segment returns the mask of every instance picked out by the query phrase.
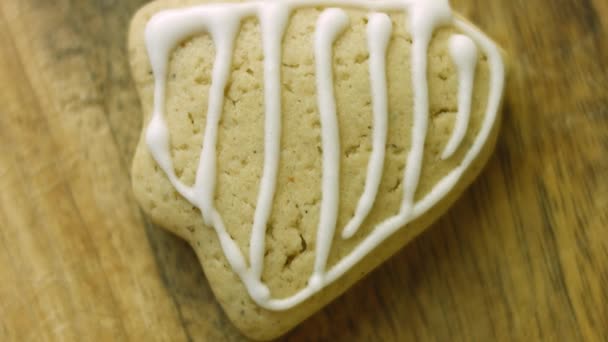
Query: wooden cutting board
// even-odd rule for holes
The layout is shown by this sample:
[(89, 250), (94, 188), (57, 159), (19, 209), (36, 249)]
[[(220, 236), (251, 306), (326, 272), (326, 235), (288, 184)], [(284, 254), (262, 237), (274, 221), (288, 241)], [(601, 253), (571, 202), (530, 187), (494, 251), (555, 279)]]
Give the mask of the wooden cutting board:
[[(504, 122), (496, 153), (478, 181), (442, 220), (342, 297), (295, 329), (285, 340), (336, 341), (463, 341), (608, 340), (608, 0), (562, 0), (497, 1), (453, 0), (453, 7), (476, 23), (502, 44), (512, 57)], [(192, 251), (185, 243), (146, 222), (134, 201), (129, 182), (129, 166), (141, 125), (140, 109), (128, 68), (125, 36), (129, 18), (145, 0), (1, 0), (0, 5), (0, 341), (72, 340), (149, 341), (242, 341), (215, 301)]]

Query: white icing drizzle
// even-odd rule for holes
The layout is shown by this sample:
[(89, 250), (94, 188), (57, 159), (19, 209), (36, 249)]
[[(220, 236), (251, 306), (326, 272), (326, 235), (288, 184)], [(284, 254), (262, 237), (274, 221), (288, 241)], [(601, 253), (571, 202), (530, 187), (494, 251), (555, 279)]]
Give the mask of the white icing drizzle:
[(435, 28), (441, 25), (448, 24), (453, 16), (447, 0), (439, 0), (437, 1), (420, 1), (410, 9), (410, 30), (413, 36), (412, 51), (412, 87), (414, 94), (414, 110), (412, 134), (412, 144), (407, 159), (403, 184), (404, 193), (401, 210), (406, 216), (411, 214), (423, 163), (423, 155), (428, 126), (428, 116), (429, 108), (427, 70), (427, 50)]
[(288, 20), (288, 8), (278, 3), (273, 3), (264, 10), (260, 10), (258, 15), (260, 19), (263, 39), (264, 61), (264, 99), (266, 111), (265, 120), (265, 139), (264, 166), (252, 230), (250, 245), (250, 261), (253, 275), (260, 280), (263, 268), (266, 229), (271, 211), (276, 185), (279, 162), (281, 130), (281, 97), (276, 95), (281, 93), (280, 71), (281, 61), (281, 47), (282, 39)]
[[(216, 160), (217, 156), (216, 149), (218, 125), (222, 114), (224, 102), (224, 93), (230, 74), (234, 42), (239, 26), (239, 21), (233, 17), (228, 17), (219, 25), (212, 25), (210, 33), (216, 47), (216, 56), (212, 72), (212, 77), (213, 81), (210, 88), (207, 115), (207, 121), (204, 133), (203, 146), (196, 175), (196, 179), (194, 187), (195, 197), (199, 202), (199, 206), (202, 212), (204, 220), (207, 225), (211, 224), (211, 220), (214, 210), (213, 201), (216, 179)], [(221, 12), (217, 15), (221, 16)]]
[(321, 120), (322, 152), (322, 195), (319, 222), (317, 232), (317, 240), (316, 255), (313, 273), (308, 283), (313, 287), (319, 289), (322, 285), (322, 279), (325, 273), (325, 268), (336, 226), (339, 203), (340, 144), (339, 139), (339, 132), (334, 91), (332, 67), (332, 54), (334, 42), (347, 27), (349, 23), (349, 19), (345, 11), (335, 8), (331, 8), (322, 12), (318, 20), (314, 40), (314, 50), (316, 65), (316, 79), (318, 104)]
[[(447, 0), (284, 0), (200, 5), (195, 7), (158, 12), (148, 23), (145, 33), (146, 45), (155, 80), (153, 113), (146, 129), (146, 142), (152, 156), (181, 196), (200, 209), (205, 223), (214, 228), (228, 262), (245, 286), (252, 299), (261, 307), (271, 310), (285, 310), (297, 305), (340, 277), (398, 229), (420, 216), (436, 204), (454, 187), (465, 171), (479, 154), (490, 134), (497, 115), (504, 86), (504, 68), (500, 52), (493, 42), (470, 24), (452, 17)], [(318, 100), (321, 121), (323, 156), (322, 203), (317, 235), (315, 266), (308, 285), (290, 297), (280, 299), (272, 298), (269, 289), (261, 282), (266, 227), (271, 213), (279, 164), (281, 127), (280, 75), (282, 38), (292, 9), (317, 6), (366, 9), (372, 12), (393, 11), (408, 11), (413, 44), (411, 65), (414, 94), (414, 111), (411, 149), (408, 154), (404, 177), (403, 201), (400, 212), (381, 223), (347, 255), (326, 271), (327, 258), (335, 232), (339, 199), (339, 130), (333, 93), (332, 57), (333, 43), (348, 26), (348, 17), (342, 9), (333, 8), (323, 11), (318, 21), (314, 39)], [(234, 44), (242, 19), (253, 16), (260, 18), (264, 53), (265, 155), (250, 243), (249, 265), (236, 243), (226, 230), (221, 216), (213, 206), (216, 179), (217, 135), (224, 102), (224, 91), (230, 75)], [(442, 156), (449, 157), (463, 140), (469, 121), (476, 58), (476, 43), (487, 57), (490, 68), (490, 89), (487, 109), (479, 132), (460, 165), (437, 183), (431, 191), (418, 201), (413, 202), (419, 181), (428, 123), (427, 49), (434, 31), (438, 26), (451, 23), (465, 35), (455, 35), (450, 41), (450, 51), (459, 73), (459, 108), (455, 130)], [(195, 184), (191, 188), (180, 181), (174, 171), (170, 151), (169, 135), (164, 113), (169, 55), (178, 42), (199, 33), (211, 35), (216, 51), (208, 103), (206, 124)], [(341, 234), (346, 238), (353, 235), (369, 213), (377, 194), (382, 173), (387, 131), (386, 51), (391, 32), (391, 22), (386, 14), (372, 13), (369, 17), (367, 37), (370, 54), (370, 79), (373, 108), (373, 145), (367, 172), (365, 187), (354, 216)]]
[(458, 111), (456, 117), (455, 128), (442, 154), (442, 159), (447, 159), (453, 155), (461, 143), (465, 136), (469, 122), (473, 92), (475, 72), (478, 57), (476, 44), (470, 38), (464, 35), (457, 34), (451, 37), (449, 43), (449, 50), (452, 58), (457, 69), (459, 85), (458, 96)]
[(354, 216), (347, 224), (342, 233), (343, 239), (348, 239), (354, 235), (369, 213), (375, 200), (381, 181), (385, 154), (388, 129), (388, 101), (386, 71), (386, 56), (388, 45), (392, 31), (392, 23), (388, 15), (381, 13), (372, 13), (368, 16), (367, 37), (368, 48), (370, 55), (369, 66), (373, 111), (373, 138), (372, 151), (368, 165), (367, 176), (364, 191), (358, 203)]

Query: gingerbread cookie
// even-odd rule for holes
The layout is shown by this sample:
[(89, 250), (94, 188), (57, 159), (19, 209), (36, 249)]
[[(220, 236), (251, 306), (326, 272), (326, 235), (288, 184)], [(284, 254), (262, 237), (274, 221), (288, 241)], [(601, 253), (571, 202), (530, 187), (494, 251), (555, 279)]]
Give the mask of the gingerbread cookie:
[(246, 335), (257, 340), (278, 337), (336, 297), (435, 221), (477, 176), (494, 148), (499, 122), (499, 109), (504, 86), (504, 67), (500, 49), (474, 26), (454, 15), (446, 0), (298, 0), (209, 3), (198, 0), (160, 0), (143, 7), (132, 21), (129, 46), (132, 69), (145, 114), (143, 132), (132, 165), (133, 188), (140, 205), (153, 221), (188, 240), (196, 251), (212, 289), (230, 319)]

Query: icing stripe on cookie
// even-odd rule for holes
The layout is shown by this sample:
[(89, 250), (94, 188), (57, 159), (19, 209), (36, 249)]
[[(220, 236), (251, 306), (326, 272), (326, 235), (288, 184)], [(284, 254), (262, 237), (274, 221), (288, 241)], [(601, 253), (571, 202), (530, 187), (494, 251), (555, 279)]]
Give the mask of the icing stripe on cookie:
[(381, 13), (371, 13), (368, 18), (367, 33), (367, 42), (370, 55), (369, 60), (369, 66), (373, 112), (373, 142), (372, 151), (368, 165), (364, 191), (358, 203), (354, 216), (347, 224), (342, 233), (344, 240), (352, 237), (357, 231), (371, 210), (377, 195), (381, 180), (384, 163), (388, 130), (388, 102), (386, 68), (387, 49), (392, 31), (392, 23), (388, 15)]

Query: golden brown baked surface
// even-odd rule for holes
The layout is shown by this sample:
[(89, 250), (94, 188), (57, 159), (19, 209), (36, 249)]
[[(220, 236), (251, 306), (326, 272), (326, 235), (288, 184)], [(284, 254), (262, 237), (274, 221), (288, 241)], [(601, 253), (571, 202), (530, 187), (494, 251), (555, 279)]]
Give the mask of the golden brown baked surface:
[[(281, 151), (277, 187), (266, 237), (265, 263), (262, 278), (276, 298), (287, 297), (305, 286), (312, 271), (321, 194), (321, 157), (320, 122), (316, 99), (315, 72), (312, 40), (319, 9), (297, 9), (292, 15), (282, 43), (282, 122)], [(252, 301), (243, 285), (228, 264), (213, 229), (204, 225), (199, 211), (177, 193), (150, 155), (142, 136), (133, 161), (133, 188), (140, 205), (155, 222), (189, 241), (195, 250), (215, 295), (232, 321), (248, 336), (258, 339), (267, 339), (279, 336), (337, 296), (419, 233), (442, 214), (479, 172), (493, 148), (498, 126), (497, 120), (491, 136), (480, 154), (453, 191), (429, 212), (400, 230), (344, 276), (304, 303), (284, 312), (274, 312), (262, 309)], [(263, 58), (259, 22), (253, 18), (243, 22), (237, 38), (231, 74), (218, 135), (218, 176), (214, 202), (231, 236), (235, 239), (244, 255), (248, 255), (248, 247), (264, 157)], [(371, 150), (372, 113), (367, 50), (365, 34), (365, 11), (347, 10), (351, 24), (334, 45), (334, 84), (340, 133), (341, 158), (340, 202), (337, 232), (341, 230), (352, 216), (364, 187), (365, 173)], [(345, 241), (336, 233), (327, 266), (334, 264), (353, 249), (379, 222), (398, 213), (401, 202), (403, 170), (410, 146), (413, 102), (410, 59), (411, 42), (405, 13), (391, 13), (393, 32), (388, 50), (387, 69), (389, 104), (389, 128), (384, 171), (378, 195), (371, 213), (354, 237)], [(444, 162), (440, 157), (453, 129), (457, 105), (458, 78), (446, 45), (455, 28), (437, 29), (430, 46), (428, 74), (430, 106), (428, 134), (425, 145), (421, 180), (416, 195), (417, 200), (427, 194), (437, 182), (460, 163), (480, 129), (488, 98), (489, 69), (484, 55), (480, 55), (476, 71), (471, 119), (465, 139), (456, 153)], [(171, 153), (177, 176), (187, 185), (194, 182), (203, 135), (214, 54), (214, 47), (209, 35), (198, 35), (182, 41), (171, 54), (165, 114), (171, 136)], [(188, 6), (202, 1), (157, 1), (139, 10), (132, 22), (129, 47), (132, 71), (140, 96), (146, 123), (152, 110), (154, 81), (144, 42), (144, 29), (148, 19), (161, 9)]]

